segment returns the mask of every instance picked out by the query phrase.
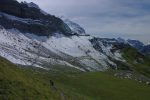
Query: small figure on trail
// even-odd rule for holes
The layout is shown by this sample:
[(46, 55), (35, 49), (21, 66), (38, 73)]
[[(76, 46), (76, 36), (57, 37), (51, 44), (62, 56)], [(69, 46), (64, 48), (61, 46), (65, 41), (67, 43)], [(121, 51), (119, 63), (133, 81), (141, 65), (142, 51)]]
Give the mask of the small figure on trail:
[(53, 87), (54, 87), (54, 83), (51, 79), (50, 81), (50, 85)]
[(50, 81), (50, 85), (53, 90), (57, 91), (57, 88), (56, 88), (54, 83), (51, 79)]
[(50, 82), (50, 85), (52, 89), (56, 92), (56, 90), (59, 94), (61, 98), (61, 100), (67, 100), (65, 95), (61, 90), (57, 89), (57, 88), (52, 80), (48, 81)]

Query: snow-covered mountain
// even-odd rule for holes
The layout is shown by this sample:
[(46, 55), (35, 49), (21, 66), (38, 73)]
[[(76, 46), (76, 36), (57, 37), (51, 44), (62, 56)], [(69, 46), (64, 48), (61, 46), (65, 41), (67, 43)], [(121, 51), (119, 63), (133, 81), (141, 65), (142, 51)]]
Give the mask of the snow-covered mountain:
[[(58, 18), (52, 15), (43, 13), (37, 5), (33, 3), (25, 3), (27, 2), (19, 3), (14, 0), (0, 1), (0, 56), (5, 58), (16, 64), (38, 67), (46, 69), (53, 69), (54, 65), (64, 66), (78, 69), (82, 71), (102, 71), (106, 70), (110, 68), (117, 69), (118, 67), (118, 62), (125, 63), (127, 61), (123, 58), (121, 49), (129, 45), (125, 43), (120, 42), (116, 39), (96, 38), (92, 36), (86, 35), (85, 30), (79, 25), (71, 21)], [(17, 11), (10, 9), (9, 4)]]
[(7, 29), (7, 30), (2, 27), (0, 29), (0, 52), (1, 50), (0, 55), (6, 58), (12, 62), (17, 64), (33, 66), (46, 68), (50, 68), (51, 65), (67, 65), (67, 66), (76, 68), (84, 71), (88, 70), (92, 71), (97, 70), (104, 70), (108, 69), (111, 65), (117, 68), (116, 64), (111, 61), (108, 57), (109, 55), (117, 60), (122, 60), (122, 58), (119, 52), (111, 53), (112, 45), (109, 45), (105, 46), (102, 41), (101, 43), (99, 40), (101, 46), (104, 52), (100, 52), (93, 47), (93, 44), (89, 41), (94, 38), (90, 36), (75, 36), (67, 37), (58, 33), (50, 37), (42, 36), (38, 36), (34, 34), (28, 33), (22, 33), (16, 29)]
[(72, 34), (85, 35), (86, 33), (84, 29), (85, 28), (83, 28), (78, 24), (74, 22), (72, 22), (72, 21), (68, 19), (62, 18), (65, 23), (69, 26), (73, 33)]

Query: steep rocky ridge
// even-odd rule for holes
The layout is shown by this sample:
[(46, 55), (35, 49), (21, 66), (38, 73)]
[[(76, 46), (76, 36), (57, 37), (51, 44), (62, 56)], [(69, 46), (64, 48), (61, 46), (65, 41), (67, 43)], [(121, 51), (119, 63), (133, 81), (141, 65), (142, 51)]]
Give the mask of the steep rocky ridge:
[(33, 33), (42, 36), (48, 36), (55, 32), (59, 32), (64, 34), (66, 35), (70, 35), (71, 31), (67, 24), (66, 24), (59, 18), (52, 15), (43, 13), (40, 8), (32, 6), (28, 6), (28, 4), (23, 2), (21, 3), (20, 3), (15, 0), (1, 0), (0, 3), (0, 12), (3, 12), (1, 13), (0, 14), (0, 24), (7, 29), (16, 28), (22, 32), (25, 33)]

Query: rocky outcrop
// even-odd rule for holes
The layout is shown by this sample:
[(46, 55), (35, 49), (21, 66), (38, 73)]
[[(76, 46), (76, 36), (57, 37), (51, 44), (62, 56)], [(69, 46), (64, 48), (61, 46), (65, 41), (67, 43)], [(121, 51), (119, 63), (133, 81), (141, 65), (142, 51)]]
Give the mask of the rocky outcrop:
[(50, 35), (55, 32), (59, 32), (64, 34), (65, 35), (70, 35), (71, 31), (67, 24), (66, 24), (59, 18), (55, 17), (55, 16), (43, 13), (40, 8), (32, 7), (33, 6), (29, 7), (26, 3), (20, 3), (15, 0), (0, 0), (0, 12), (3, 12), (0, 15), (0, 25), (1, 25), (7, 29), (16, 28), (22, 32), (29, 33), (34, 33), (38, 35), (46, 36)]

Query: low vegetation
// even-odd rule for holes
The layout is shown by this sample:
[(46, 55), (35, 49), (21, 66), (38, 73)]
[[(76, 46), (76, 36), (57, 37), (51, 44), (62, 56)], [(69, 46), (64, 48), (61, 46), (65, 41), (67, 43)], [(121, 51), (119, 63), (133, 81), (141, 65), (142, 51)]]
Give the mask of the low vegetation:
[(127, 47), (129, 48), (125, 48), (121, 51), (123, 51), (123, 56), (126, 60), (132, 67), (132, 70), (136, 71), (136, 72), (144, 75), (148, 77), (150, 77), (150, 58), (149, 57), (142, 54), (135, 49), (131, 47)]
[[(47, 71), (39, 69), (35, 69), (26, 67), (21, 67), (17, 66), (6, 60), (2, 58), (0, 58), (0, 100), (149, 100), (150, 98), (150, 86), (131, 80), (125, 79), (120, 79), (109, 74), (110, 73), (104, 72), (92, 72), (88, 73), (74, 72), (71, 73), (67, 72), (63, 72)], [(52, 83), (50, 83), (50, 79), (54, 84), (52, 87)]]

